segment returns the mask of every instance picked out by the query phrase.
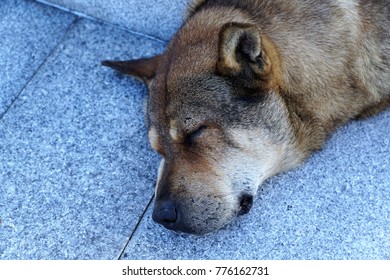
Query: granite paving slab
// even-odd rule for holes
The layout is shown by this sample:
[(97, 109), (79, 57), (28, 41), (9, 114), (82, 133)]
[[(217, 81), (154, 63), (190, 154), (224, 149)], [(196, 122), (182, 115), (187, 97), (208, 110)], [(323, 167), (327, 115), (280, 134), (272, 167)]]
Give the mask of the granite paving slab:
[(0, 121), (0, 259), (115, 259), (119, 256), (153, 194), (158, 158), (149, 148), (144, 123), (143, 106), (146, 90), (143, 84), (115, 73), (99, 64), (102, 59), (125, 57), (148, 56), (162, 51), (164, 46), (158, 42), (85, 19), (79, 19), (25, 88), (16, 101)]
[(85, 0), (81, 1), (77, 0), (39, 0), (39, 1), (60, 7), (72, 12), (95, 18), (115, 25), (125, 29), (156, 37), (166, 41), (170, 39), (173, 34), (179, 27), (182, 23), (187, 5), (188, 0), (151, 0), (147, 1), (131, 0)]
[(10, 105), (16, 98), (28, 81), (43, 62), (61, 38), (76, 17), (74, 15), (34, 2), (36, 1), (1, 0), (0, 5), (0, 114), (1, 117)]

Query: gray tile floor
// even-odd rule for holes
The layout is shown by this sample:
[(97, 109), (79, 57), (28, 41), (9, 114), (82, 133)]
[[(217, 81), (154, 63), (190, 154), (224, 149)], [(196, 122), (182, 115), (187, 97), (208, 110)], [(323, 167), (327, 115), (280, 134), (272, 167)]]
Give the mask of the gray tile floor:
[(116, 27), (145, 35), (149, 35), (164, 40), (169, 40), (175, 31), (180, 25), (184, 16), (183, 12), (187, 6), (187, 0), (150, 0), (146, 1), (134, 0), (48, 0), (36, 0), (46, 4), (58, 6), (62, 9), (74, 12), (83, 16), (114, 24)]
[(112, 26), (70, 14), (33, 1), (2, 0), (0, 6), (0, 259), (144, 259), (390, 259), (390, 110), (368, 120), (352, 122), (338, 130), (329, 140), (323, 150), (315, 154), (301, 167), (272, 178), (262, 186), (252, 211), (218, 232), (201, 237), (172, 233), (151, 222), (151, 204), (159, 157), (149, 149), (143, 118), (143, 103), (146, 97), (146, 89), (141, 83), (100, 66), (101, 59), (132, 58), (152, 55), (162, 51), (165, 43), (147, 36), (137, 35)]
[[(152, 196), (157, 157), (148, 147), (144, 126), (142, 109), (146, 91), (140, 83), (119, 76), (100, 65), (100, 59), (122, 56), (149, 55), (163, 50), (162, 43), (134, 35), (88, 20), (75, 17), (52, 8), (31, 2), (8, 1), (0, 3), (0, 11), (15, 12), (18, 16), (7, 18), (9, 25), (1, 25), (0, 34), (6, 36), (5, 52), (1, 57), (0, 64), (5, 64), (8, 70), (1, 80), (1, 98), (5, 113), (0, 120), (0, 258), (8, 259), (113, 259), (118, 257)], [(57, 29), (47, 33), (48, 26)], [(15, 37), (14, 28), (18, 31)]]

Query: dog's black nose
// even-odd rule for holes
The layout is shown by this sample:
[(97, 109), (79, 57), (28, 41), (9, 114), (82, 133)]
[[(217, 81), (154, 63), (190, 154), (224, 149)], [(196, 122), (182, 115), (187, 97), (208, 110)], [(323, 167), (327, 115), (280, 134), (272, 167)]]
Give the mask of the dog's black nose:
[(163, 225), (167, 228), (170, 229), (175, 230), (177, 221), (178, 219), (178, 208), (176, 207), (174, 202), (169, 200), (164, 200), (162, 201), (157, 201), (155, 204), (152, 217), (154, 221)]

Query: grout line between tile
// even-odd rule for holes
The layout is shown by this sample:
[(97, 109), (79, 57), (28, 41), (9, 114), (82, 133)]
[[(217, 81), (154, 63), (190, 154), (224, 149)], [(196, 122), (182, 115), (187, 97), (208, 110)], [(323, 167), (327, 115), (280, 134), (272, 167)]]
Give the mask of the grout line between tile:
[(26, 82), (13, 99), (10, 104), (5, 110), (3, 113), (0, 113), (0, 120), (4, 119), (3, 118), (7, 113), (13, 106), (27, 86), (34, 78), (37, 74), (41, 68), (46, 62), (48, 59), (54, 52), (63, 41), (68, 32), (70, 31), (79, 19), (79, 17), (76, 17), (69, 25), (53, 48), (50, 51), (47, 55), (39, 65), (28, 80)]
[(152, 203), (153, 200), (155, 195), (153, 194), (151, 198), (148, 203), (143, 212), (138, 220), (138, 221), (134, 229), (130, 235), (126, 243), (121, 251), (117, 260), (121, 260), (123, 256), (128, 245), (132, 239), (135, 233), (138, 229), (147, 211)]
[(79, 17), (87, 18), (87, 19), (105, 24), (132, 34), (145, 37), (152, 40), (157, 41), (161, 43), (165, 43), (165, 44), (169, 42), (169, 40), (165, 40), (155, 36), (140, 32), (138, 32), (120, 25), (115, 24), (111, 22), (104, 20), (98, 18), (76, 10), (67, 8), (60, 5), (55, 4), (48, 1), (42, 0), (34, 0), (42, 4), (50, 6), (58, 9), (68, 13), (71, 13)]

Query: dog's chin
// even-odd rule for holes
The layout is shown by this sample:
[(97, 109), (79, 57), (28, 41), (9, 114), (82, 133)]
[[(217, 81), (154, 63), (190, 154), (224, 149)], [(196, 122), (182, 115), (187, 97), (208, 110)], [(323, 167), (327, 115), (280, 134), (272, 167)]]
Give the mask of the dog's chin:
[(165, 228), (174, 232), (174, 233), (181, 234), (185, 234), (199, 236), (203, 236), (207, 235), (212, 234), (218, 231), (220, 228), (213, 229), (205, 228), (200, 228), (188, 226), (189, 227), (184, 227), (176, 228), (178, 227), (173, 228), (168, 225), (164, 225)]
[(207, 228), (192, 226), (177, 228), (172, 228), (166, 225), (164, 225), (165, 228), (174, 232), (178, 234), (185, 234), (199, 236), (203, 236), (213, 234), (217, 232), (221, 229), (222, 229), (230, 223), (228, 223), (219, 227), (211, 228)]

